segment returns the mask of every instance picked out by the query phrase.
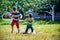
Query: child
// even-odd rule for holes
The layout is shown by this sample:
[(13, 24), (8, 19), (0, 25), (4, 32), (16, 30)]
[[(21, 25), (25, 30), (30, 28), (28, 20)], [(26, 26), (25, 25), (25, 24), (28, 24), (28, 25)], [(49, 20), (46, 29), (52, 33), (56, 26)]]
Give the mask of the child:
[(19, 27), (19, 23), (20, 13), (18, 12), (16, 7), (14, 5), (13, 9), (12, 16), (13, 19), (11, 24), (12, 28), (11, 34), (12, 32), (13, 34), (13, 27), (15, 23), (18, 31), (17, 33), (19, 33), (20, 32)]
[(29, 13), (29, 17), (24, 20), (27, 22), (27, 26), (25, 32), (22, 34), (27, 34), (28, 33), (28, 29), (31, 29), (31, 33), (33, 33), (33, 29), (34, 30), (32, 26), (34, 20), (32, 15), (30, 14)]

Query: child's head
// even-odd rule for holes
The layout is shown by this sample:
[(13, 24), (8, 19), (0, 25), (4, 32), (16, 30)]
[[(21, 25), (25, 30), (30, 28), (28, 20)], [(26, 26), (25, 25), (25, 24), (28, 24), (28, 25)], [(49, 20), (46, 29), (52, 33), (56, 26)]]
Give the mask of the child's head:
[(13, 8), (13, 11), (16, 11), (17, 9), (15, 5)]
[(29, 16), (29, 18), (32, 18), (33, 17), (30, 13)]

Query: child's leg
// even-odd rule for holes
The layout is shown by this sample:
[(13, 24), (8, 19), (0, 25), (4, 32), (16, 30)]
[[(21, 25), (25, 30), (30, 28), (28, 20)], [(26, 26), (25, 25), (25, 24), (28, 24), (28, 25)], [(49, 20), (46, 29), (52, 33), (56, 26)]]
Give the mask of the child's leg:
[(34, 30), (32, 26), (29, 28), (31, 28), (31, 32), (33, 32), (33, 30)]
[(25, 32), (26, 34), (28, 32), (29, 26), (27, 25)]
[(16, 26), (18, 30), (18, 34), (20, 32), (19, 25), (19, 21), (16, 21)]
[(13, 34), (13, 32), (14, 20), (13, 20), (11, 24), (12, 28), (11, 34), (12, 32)]

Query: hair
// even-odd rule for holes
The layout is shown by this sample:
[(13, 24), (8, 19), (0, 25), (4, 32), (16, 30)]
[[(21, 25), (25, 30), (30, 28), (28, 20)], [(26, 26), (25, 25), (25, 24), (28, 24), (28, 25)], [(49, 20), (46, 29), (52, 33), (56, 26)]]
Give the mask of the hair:
[(16, 6), (14, 6), (13, 9), (15, 12), (17, 10)]
[(29, 13), (29, 17), (32, 18), (34, 16), (30, 14)]

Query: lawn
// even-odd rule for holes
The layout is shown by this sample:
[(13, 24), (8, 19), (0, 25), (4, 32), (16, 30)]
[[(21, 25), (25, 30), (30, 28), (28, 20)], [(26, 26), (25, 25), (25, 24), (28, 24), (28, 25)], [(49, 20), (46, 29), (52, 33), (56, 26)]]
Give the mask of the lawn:
[[(57, 23), (50, 23), (51, 21), (48, 21), (49, 22), (43, 20), (43, 21), (40, 20), (39, 21), (36, 21), (34, 22), (33, 27), (34, 27), (36, 34), (16, 34), (17, 31), (16, 26), (14, 26), (14, 33), (13, 34), (11, 34), (11, 26), (10, 25), (11, 24), (11, 19), (4, 19), (3, 22), (0, 22), (0, 40), (60, 40), (60, 24)], [(20, 21), (20, 31), (21, 33), (24, 32), (25, 29), (26, 29), (26, 24), (22, 20)], [(44, 24), (46, 22), (46, 24)], [(42, 23), (42, 22), (44, 22)], [(39, 24), (39, 23), (41, 23)], [(49, 23), (50, 23), (50, 24)]]

